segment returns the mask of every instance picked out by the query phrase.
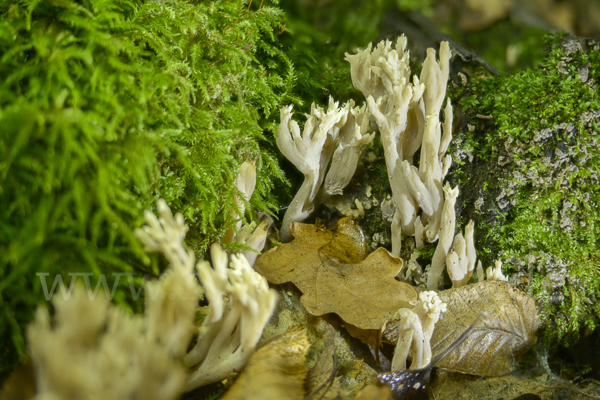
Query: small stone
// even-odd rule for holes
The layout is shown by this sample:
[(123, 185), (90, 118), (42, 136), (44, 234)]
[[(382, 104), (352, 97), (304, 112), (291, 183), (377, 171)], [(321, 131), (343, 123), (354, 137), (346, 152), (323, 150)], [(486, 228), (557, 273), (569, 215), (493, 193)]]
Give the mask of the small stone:
[(578, 69), (578, 76), (580, 80), (584, 83), (586, 83), (588, 79), (589, 75), (589, 71), (587, 67), (585, 66), (583, 66)]
[(391, 223), (395, 212), (396, 208), (393, 202), (393, 199), (390, 198), (383, 201), (381, 203), (382, 218), (386, 221), (390, 223)]
[(552, 137), (553, 132), (551, 128), (547, 128), (540, 131), (536, 131), (534, 134), (534, 142), (539, 142)]
[(570, 73), (568, 69), (566, 68), (566, 64), (564, 61), (560, 61), (556, 67), (559, 72), (559, 73), (567, 75)]
[(474, 204), (475, 208), (477, 211), (481, 211), (481, 207), (484, 203), (484, 201), (483, 196), (480, 196), (475, 202)]
[(567, 128), (567, 124), (564, 122), (560, 124), (554, 126), (554, 129), (559, 130), (565, 130)]
[(579, 42), (575, 40), (569, 39), (563, 39), (561, 42), (562, 47), (563, 45), (565, 55), (568, 56), (571, 54), (579, 52), (581, 50), (581, 46)]
[(568, 157), (568, 154), (560, 150), (562, 149), (556, 148), (555, 151), (556, 156), (560, 159), (562, 159)]

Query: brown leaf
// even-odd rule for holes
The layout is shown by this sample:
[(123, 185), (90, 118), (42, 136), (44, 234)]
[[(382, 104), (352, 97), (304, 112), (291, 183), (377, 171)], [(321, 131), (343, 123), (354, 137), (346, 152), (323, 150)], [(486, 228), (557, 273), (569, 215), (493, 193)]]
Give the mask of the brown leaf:
[[(349, 334), (353, 337), (360, 340), (364, 343), (368, 345), (373, 349), (379, 349), (381, 346), (382, 333), (382, 329), (360, 329), (353, 325), (346, 323), (345, 327)], [(385, 323), (383, 327), (385, 329)]]
[(357, 340), (353, 339), (345, 332), (336, 316), (330, 315), (322, 317), (312, 317), (307, 326), (309, 336), (318, 338), (312, 345), (310, 349), (307, 364), (311, 368), (306, 380), (307, 388), (311, 399), (346, 399), (351, 398), (366, 385), (377, 383), (377, 373), (366, 361), (373, 361), (369, 349)]
[(336, 353), (335, 338), (332, 334), (326, 338), (324, 350), (320, 353), (315, 364), (310, 370), (306, 380), (309, 391), (309, 399), (315, 399), (326, 400), (347, 397), (347, 390), (343, 389), (340, 383), (340, 378), (336, 379), (336, 374), (338, 371), (338, 357)]
[[(431, 341), (432, 351), (434, 357), (449, 345), (474, 322), (479, 319), (471, 333), (459, 346), (438, 362), (437, 367), (463, 373), (485, 376), (501, 376), (513, 371), (515, 359), (536, 342), (536, 331), (539, 324), (539, 320), (533, 299), (510, 284), (502, 281), (487, 281), (445, 291), (439, 293), (441, 300), (447, 304), (447, 310), (440, 321), (436, 324)], [(383, 336), (393, 341), (394, 324), (390, 323)]]
[(0, 399), (7, 400), (21, 400), (30, 399), (35, 396), (36, 388), (36, 383), (34, 369), (31, 361), (28, 357), (16, 370), (11, 373), (0, 391)]
[(365, 258), (366, 248), (360, 235), (355, 233), (356, 229), (350, 221), (344, 218), (339, 221), (337, 234), (314, 225), (294, 223), (291, 229), (295, 238), (291, 243), (278, 246), (259, 257), (256, 262), (255, 269), (273, 283), (278, 284), (291, 281), (303, 292), (302, 303), (312, 315), (321, 315), (332, 312), (336, 313), (345, 321), (363, 329), (379, 329), (401, 307), (411, 307), (409, 303), (417, 300), (416, 292), (410, 285), (396, 281), (394, 278), (402, 268), (402, 260), (394, 257), (387, 250), (380, 248)]
[(307, 350), (309, 346), (306, 331), (303, 326), (297, 326), (282, 335), (275, 337), (253, 354), (247, 366), (228, 392), (220, 399), (225, 400), (280, 400), (299, 400), (305, 397), (303, 384), (307, 371), (305, 363)]
[(357, 394), (354, 400), (387, 400), (392, 399), (392, 392), (389, 386), (383, 386), (369, 385), (364, 388), (359, 392)]

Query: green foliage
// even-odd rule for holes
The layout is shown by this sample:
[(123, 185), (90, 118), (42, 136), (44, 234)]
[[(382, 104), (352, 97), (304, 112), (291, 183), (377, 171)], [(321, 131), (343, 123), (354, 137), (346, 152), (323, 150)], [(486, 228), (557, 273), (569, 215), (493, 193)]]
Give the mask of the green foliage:
[[(464, 145), (490, 168), (474, 179), (469, 177), (468, 168), (462, 166), (453, 174), (464, 188), (474, 187), (491, 199), (503, 190), (514, 193), (515, 206), (506, 213), (490, 208), (481, 211), (491, 216), (476, 228), (485, 232), (479, 239), (478, 250), (485, 260), (487, 251), (506, 262), (508, 272), (528, 283), (525, 289), (536, 298), (547, 337), (551, 341), (567, 342), (577, 336), (583, 326), (594, 328), (600, 316), (597, 300), (600, 296), (600, 274), (598, 270), (598, 239), (600, 235), (600, 213), (595, 205), (600, 202), (598, 174), (600, 170), (600, 147), (597, 142), (597, 136), (600, 99), (596, 85), (600, 78), (600, 51), (593, 44), (587, 53), (579, 50), (566, 54), (569, 40), (563, 35), (546, 37), (547, 55), (538, 68), (523, 71), (512, 76), (484, 77), (474, 80), (462, 95), (459, 102), (462, 112), (471, 117), (470, 123), (477, 128), (472, 132), (465, 132)], [(493, 123), (484, 124), (475, 114), (493, 116)], [(577, 75), (584, 66), (590, 74), (584, 83)], [(502, 156), (508, 166), (498, 167)], [(486, 181), (479, 187), (479, 176)]]
[[(116, 272), (137, 273), (136, 283), (141, 283), (141, 274), (157, 274), (159, 269), (154, 257), (146, 257), (131, 230), (141, 224), (142, 212), (161, 196), (192, 225), (193, 248), (201, 252), (235, 222), (229, 211), (233, 205), (234, 182), (239, 164), (247, 158), (258, 160), (258, 182), (252, 204), (263, 211), (278, 206), (273, 188), (286, 186), (271, 141), (263, 135), (264, 130), (273, 130), (278, 120), (278, 108), (289, 103), (301, 103), (296, 90), (298, 76), (277, 34), (285, 25), (282, 10), (262, 3), (249, 6), (240, 0), (193, 2), (146, 2), (123, 0), (77, 1), (47, 1), (25, 0), (17, 2), (0, 1), (0, 189), (2, 206), (0, 220), (0, 383), (24, 352), (23, 328), (32, 317), (35, 305), (44, 298), (37, 273), (49, 273), (49, 284), (58, 273), (68, 282), (68, 272), (93, 272), (92, 285), (100, 275)], [(126, 293), (127, 283), (122, 283), (115, 300), (139, 308)]]
[(413, 11), (418, 12), (422, 14), (427, 17), (432, 17), (434, 13), (433, 5), (434, 1), (430, 0), (396, 0), (396, 5), (397, 3), (399, 9), (404, 12), (409, 11)]
[[(162, 166), (166, 171), (156, 195), (165, 198), (174, 209), (182, 212), (191, 225), (192, 246), (202, 253), (210, 243), (218, 239), (235, 221), (228, 214), (235, 193), (233, 185), (240, 162), (247, 158), (258, 160), (258, 174), (256, 194), (251, 202), (261, 209), (274, 208), (276, 200), (272, 194), (275, 181), (285, 181), (274, 152), (263, 134), (264, 129), (273, 131), (277, 125), (279, 108), (290, 103), (300, 103), (299, 97), (292, 92), (297, 80), (293, 65), (277, 43), (278, 32), (284, 25), (282, 12), (278, 9), (264, 6), (249, 10), (240, 2), (217, 1), (193, 6), (194, 13), (184, 10), (173, 18), (178, 21), (186, 21), (181, 32), (173, 31), (169, 41), (162, 39), (169, 52), (165, 57), (176, 59), (183, 56), (187, 60), (185, 73), (196, 89), (193, 93), (195, 102), (188, 128), (170, 133), (169, 138), (189, 149), (193, 170), (186, 171), (179, 159), (167, 159)], [(156, 16), (167, 12), (159, 3), (142, 20), (155, 23)]]
[[(288, 1), (281, 3), (288, 16), (286, 31), (290, 32), (294, 40), (293, 47), (302, 53), (308, 55), (311, 63), (317, 60), (319, 68), (309, 68), (313, 71), (310, 76), (315, 84), (307, 93), (309, 99), (318, 99), (321, 105), (326, 105), (328, 96), (332, 95), (336, 100), (346, 101), (352, 98), (359, 104), (364, 103), (364, 96), (352, 86), (350, 75), (350, 65), (344, 58), (345, 52), (352, 53), (359, 48), (365, 48), (369, 43), (378, 41), (383, 20), (395, 0), (375, 0), (367, 2), (356, 0), (341, 0), (325, 3), (315, 0), (307, 1)], [(295, 65), (302, 65), (296, 61)]]
[(506, 19), (495, 23), (489, 27), (474, 33), (468, 34), (445, 26), (444, 30), (458, 42), (474, 53), (480, 56), (500, 71), (514, 73), (529, 68), (535, 67), (545, 57), (544, 46), (544, 37), (548, 32), (537, 27), (528, 26), (518, 21)]

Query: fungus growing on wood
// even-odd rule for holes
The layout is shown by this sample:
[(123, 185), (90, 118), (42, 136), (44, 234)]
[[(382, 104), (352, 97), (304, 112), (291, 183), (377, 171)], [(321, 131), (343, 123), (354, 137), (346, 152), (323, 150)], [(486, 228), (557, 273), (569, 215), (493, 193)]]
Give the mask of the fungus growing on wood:
[[(508, 281), (507, 277), (503, 275), (501, 268), (503, 263), (499, 260), (495, 260), (495, 267), (488, 267), (486, 270), (486, 279), (489, 281), (493, 280), (497, 280)], [(484, 282), (484, 275), (483, 268), (481, 262), (478, 263), (477, 271), (478, 281), (480, 282)]]
[(458, 187), (451, 189), (447, 182), (443, 189), (445, 194), (445, 200), (442, 213), (439, 235), (439, 240), (436, 249), (432, 258), (431, 266), (427, 280), (427, 289), (434, 290), (438, 289), (439, 280), (446, 265), (446, 258), (450, 250), (454, 238), (455, 222), (455, 215), (454, 206), (459, 192)]
[(299, 127), (296, 121), (292, 120), (292, 105), (282, 108), (280, 112), (280, 123), (276, 137), (278, 148), (282, 153), (304, 176), (304, 181), (285, 214), (280, 233), (281, 240), (288, 241), (292, 239), (290, 228), (292, 222), (300, 222), (307, 218), (314, 209), (314, 202), (322, 183), (327, 165), (334, 150), (333, 143), (336, 139), (340, 129), (347, 119), (348, 108), (338, 108), (338, 103), (331, 98), (327, 112), (313, 104), (311, 108), (311, 114), (306, 115), (307, 119), (301, 136)]
[(397, 342), (392, 362), (391, 371), (397, 371), (406, 369), (406, 361), (409, 355), (412, 360), (410, 369), (417, 369), (425, 367), (431, 360), (432, 355), (430, 342), (436, 322), (439, 320), (442, 312), (446, 311), (446, 304), (442, 302), (436, 293), (432, 291), (427, 291), (419, 293), (419, 300), (413, 309), (402, 308), (395, 314), (394, 318), (400, 321), (398, 325), (399, 329)]
[(331, 164), (326, 176), (324, 184), (325, 192), (329, 196), (342, 194), (344, 188), (348, 185), (354, 174), (358, 165), (361, 148), (364, 145), (371, 143), (375, 136), (374, 133), (368, 134), (370, 114), (365, 104), (361, 107), (354, 107), (354, 101), (350, 100), (348, 120), (341, 129), (339, 135), (339, 144), (334, 153)]
[(52, 301), (56, 311), (53, 324), (46, 308), (38, 308), (36, 319), (28, 328), (29, 347), (36, 373), (38, 399), (81, 398), (103, 398), (118, 399), (133, 398), (156, 399), (175, 399), (181, 394), (187, 378), (185, 370), (180, 363), (193, 334), (193, 322), (201, 289), (194, 278), (194, 254), (183, 247), (183, 240), (188, 229), (181, 214), (173, 215), (163, 199), (157, 202), (159, 217), (147, 210), (144, 214), (147, 225), (134, 232), (147, 251), (162, 251), (171, 266), (159, 280), (146, 283), (146, 307), (144, 316), (129, 315), (110, 303), (108, 299), (85, 290), (83, 286), (76, 285), (69, 297), (54, 296)]
[[(228, 267), (228, 256), (217, 243), (210, 246), (214, 270), (207, 261), (200, 261), (196, 266), (205, 297), (209, 302), (208, 312), (201, 326), (196, 345), (184, 356), (184, 361), (193, 371), (185, 387), (187, 391), (223, 379), (229, 374), (242, 368), (253, 352), (265, 326), (274, 310), (276, 299), (275, 291), (269, 290), (266, 280), (253, 270), (243, 255), (233, 255)], [(173, 215), (163, 199), (157, 202), (160, 218), (148, 210), (145, 214), (147, 225), (135, 232), (147, 251), (161, 251), (170, 262), (171, 267), (156, 285), (155, 296), (147, 300), (149, 320), (158, 326), (149, 330), (156, 333), (161, 341), (178, 347), (172, 352), (178, 357), (183, 357), (190, 341), (192, 324), (201, 290), (195, 280), (193, 272), (195, 258), (193, 252), (184, 250), (183, 241), (187, 228), (181, 214)], [(168, 323), (177, 317), (191, 330), (186, 331), (181, 327)], [(167, 289), (176, 287), (177, 282), (188, 285), (176, 291)]]
[[(254, 221), (249, 224), (243, 224), (243, 218), (239, 218), (235, 227), (227, 230), (221, 242), (228, 245), (232, 243), (241, 244), (251, 248), (239, 251), (231, 251), (232, 254), (238, 253), (244, 255), (252, 267), (259, 252), (263, 250), (266, 241), (269, 228), (273, 222), (271, 218), (265, 215), (258, 227)], [(240, 167), (236, 182), (237, 190), (242, 194), (243, 200), (236, 193), (235, 198), (236, 208), (230, 210), (230, 213), (235, 216), (241, 215), (243, 217), (246, 205), (253, 193), (256, 185), (256, 169), (254, 161), (245, 161)]]
[[(311, 112), (307, 117), (302, 137), (297, 122), (292, 120), (292, 106), (281, 108), (280, 123), (277, 133), (277, 145), (282, 153), (304, 176), (304, 181), (285, 214), (280, 233), (280, 239), (286, 242), (292, 240), (291, 227), (292, 222), (302, 222), (328, 196), (341, 194), (356, 170), (361, 147), (373, 140), (375, 134), (367, 135), (369, 115), (366, 107), (354, 108), (354, 102), (350, 101), (340, 108), (337, 103), (330, 99), (328, 110), (312, 105)], [(327, 171), (330, 161), (331, 165)]]
[(473, 273), (476, 260), (476, 253), (473, 240), (474, 222), (471, 220), (465, 229), (465, 237), (460, 233), (455, 236), (452, 248), (447, 256), (446, 261), (447, 269), (450, 277), (453, 283), (453, 287), (459, 287), (467, 284)]
[(205, 291), (205, 296), (209, 303), (209, 310), (200, 328), (197, 343), (184, 358), (184, 363), (193, 370), (186, 386), (187, 391), (222, 380), (232, 373), (241, 370), (245, 365), (254, 351), (265, 327), (275, 309), (277, 296), (275, 291), (269, 289), (266, 279), (253, 270), (243, 255), (232, 255), (229, 264), (227, 255), (217, 243), (211, 246), (212, 267), (207, 261), (198, 263), (197, 268), (200, 279)]
[[(30, 354), (36, 375), (36, 399), (125, 399), (132, 398), (165, 400), (178, 398), (186, 381), (186, 372), (180, 362), (155, 334), (161, 330), (151, 326), (156, 322), (138, 315), (129, 315), (112, 304), (103, 296), (90, 297), (84, 286), (79, 284), (74, 286), (68, 299), (55, 294), (52, 300), (56, 312), (52, 323), (47, 307), (39, 307), (34, 321), (28, 326), (27, 333)], [(182, 316), (191, 327), (193, 315)]]
[[(373, 51), (371, 45), (354, 55), (346, 54), (346, 60), (350, 61), (353, 85), (363, 92), (370, 110), (380, 130), (388, 174), (396, 209), (392, 222), (392, 254), (399, 257), (401, 244), (401, 234), (416, 235), (417, 247), (422, 248), (424, 236), (428, 241), (435, 241), (438, 237), (443, 204), (442, 183), (452, 158), (444, 155), (451, 139), (452, 107), (448, 100), (446, 107), (446, 120), (442, 127), (439, 121), (442, 104), (446, 94), (446, 87), (449, 71), (450, 50), (447, 42), (441, 42), (439, 62), (435, 58), (435, 51), (429, 48), (420, 79), (415, 76), (410, 84), (409, 54), (406, 50), (406, 37), (401, 36), (393, 49), (391, 41), (381, 41)], [(412, 165), (414, 153), (421, 147), (419, 170)], [(423, 213), (416, 223), (420, 207)]]
[(255, 161), (247, 160), (242, 163), (239, 169), (238, 175), (236, 179), (236, 187), (243, 197), (243, 200), (236, 193), (234, 196), (235, 209), (231, 209), (230, 212), (234, 217), (241, 216), (236, 223), (235, 229), (232, 228), (228, 229), (223, 238), (223, 243), (232, 243), (236, 235), (236, 231), (238, 231), (242, 228), (243, 222), (243, 217), (245, 210), (246, 204), (250, 199), (254, 191), (256, 184), (256, 170)]

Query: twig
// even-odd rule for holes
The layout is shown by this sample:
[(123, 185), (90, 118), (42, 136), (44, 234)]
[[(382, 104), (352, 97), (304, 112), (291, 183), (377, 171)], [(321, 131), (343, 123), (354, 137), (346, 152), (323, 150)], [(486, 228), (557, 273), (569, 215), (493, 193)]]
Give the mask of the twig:
[[(235, 46), (242, 42), (246, 39), (253, 33), (258, 29), (256, 28), (249, 33), (243, 38), (239, 40), (231, 46)], [(222, 56), (221, 58), (211, 63), (211, 66), (213, 66), (222, 60), (225, 56)], [(241, 49), (246, 50), (246, 48), (243, 48)]]
[(233, 44), (233, 46), (235, 46), (246, 39), (253, 33), (258, 29), (256, 28), (253, 30), (244, 37), (244, 38)]
[(213, 66), (222, 60), (225, 56), (222, 56), (221, 58), (212, 63), (211, 62), (211, 66)]

